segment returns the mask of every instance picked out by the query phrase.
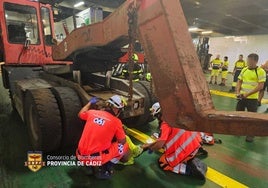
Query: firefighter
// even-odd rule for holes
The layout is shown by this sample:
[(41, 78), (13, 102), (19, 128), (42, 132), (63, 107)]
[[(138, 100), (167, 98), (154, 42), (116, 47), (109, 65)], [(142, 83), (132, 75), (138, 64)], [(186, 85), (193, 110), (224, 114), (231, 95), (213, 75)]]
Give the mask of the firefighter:
[(215, 81), (214, 84), (217, 84), (217, 78), (219, 74), (220, 69), (222, 64), (222, 61), (220, 59), (220, 55), (217, 55), (215, 59), (211, 61), (212, 70), (211, 72), (211, 76), (209, 84), (212, 84), (213, 78), (214, 77), (215, 77)]
[(78, 160), (84, 165), (89, 167), (89, 169), (93, 170), (96, 177), (100, 179), (107, 179), (111, 177), (113, 164), (120, 162), (127, 162), (130, 156), (129, 147), (126, 141), (126, 136), (123, 127), (122, 123), (118, 117), (125, 106), (124, 101), (120, 96), (114, 95), (107, 101), (105, 110), (94, 110), (89, 108), (98, 102), (98, 99), (94, 97), (81, 109), (78, 115), (81, 119), (86, 121), (86, 123), (81, 137), (78, 146), (76, 153)]
[(239, 58), (235, 63), (235, 65), (232, 75), (233, 73), (233, 79), (232, 88), (228, 91), (231, 92), (235, 92), (236, 84), (237, 86), (238, 77), (240, 74), (242, 69), (246, 66), (246, 62), (243, 59), (243, 55), (241, 54), (240, 53)]
[[(237, 111), (245, 111), (245, 109), (250, 112), (257, 112), (258, 102), (258, 94), (260, 90), (264, 88), (264, 83), (266, 80), (266, 75), (265, 71), (261, 68), (257, 66), (258, 60), (259, 58), (257, 54), (251, 53), (253, 54), (248, 55), (247, 63), (247, 67), (243, 68), (238, 78), (238, 80), (236, 90), (237, 98), (238, 100), (236, 108)], [(248, 142), (252, 142), (254, 137), (254, 135), (250, 135), (246, 137), (246, 141)]]
[(143, 145), (144, 150), (148, 149), (152, 151), (156, 151), (162, 148), (166, 149), (165, 150), (164, 154), (160, 157), (159, 162), (160, 167), (164, 170), (171, 171), (178, 174), (182, 174), (196, 177), (203, 180), (205, 179), (205, 175), (207, 170), (207, 166), (197, 158), (195, 158), (196, 154), (197, 154), (200, 147), (200, 135), (196, 132), (186, 131), (182, 129), (170, 127), (167, 122), (163, 121), (160, 105), (158, 102), (152, 105), (151, 111), (153, 116), (157, 118), (159, 122), (160, 132), (158, 139), (155, 142), (146, 144)]
[[(139, 57), (138, 59), (138, 55), (134, 53), (132, 57), (133, 61), (134, 61), (134, 65), (132, 73), (133, 75), (133, 81), (139, 81), (141, 79), (143, 72), (141, 67), (138, 63)], [(123, 69), (122, 74), (123, 78), (128, 79), (129, 79), (129, 64), (126, 64)]]
[(226, 57), (225, 55), (224, 60), (222, 66), (222, 70), (221, 74), (222, 80), (220, 84), (218, 85), (222, 86), (225, 86), (226, 82), (226, 80), (228, 72), (228, 67), (229, 63), (227, 55)]
[(266, 74), (266, 83), (265, 81), (263, 89), (259, 92), (258, 105), (259, 106), (261, 106), (261, 101), (264, 95), (265, 90), (266, 88), (268, 92), (268, 61), (267, 61), (260, 67), (263, 68), (265, 70)]

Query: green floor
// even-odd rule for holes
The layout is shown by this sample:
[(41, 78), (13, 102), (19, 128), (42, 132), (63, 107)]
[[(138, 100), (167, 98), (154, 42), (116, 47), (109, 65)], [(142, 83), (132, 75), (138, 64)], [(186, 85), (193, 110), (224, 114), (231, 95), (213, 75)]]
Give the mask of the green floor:
[[(7, 91), (6, 92), (0, 84), (0, 166), (0, 188), (8, 187), (95, 187), (116, 188), (125, 187), (129, 188), (134, 187), (157, 187), (161, 188), (168, 187), (199, 187), (212, 188), (220, 186), (210, 180), (202, 181), (196, 180), (192, 178), (161, 171), (157, 165), (157, 160), (160, 155), (159, 153), (150, 154), (145, 153), (137, 159), (135, 164), (131, 166), (116, 166), (114, 177), (110, 180), (103, 181), (97, 180), (93, 177), (86, 175), (81, 167), (44, 167), (39, 171), (35, 173), (30, 171), (27, 167), (24, 167), (24, 163), (27, 159), (27, 151), (31, 150), (28, 139), (26, 127), (15, 112), (12, 112)], [(257, 137), (253, 143), (246, 143), (244, 137), (221, 135), (214, 136), (221, 139), (223, 143), (205, 147), (209, 152), (209, 157), (203, 160), (208, 166), (233, 179), (250, 187), (266, 188), (268, 184), (268, 137)], [(222, 110), (232, 110), (235, 108), (236, 100), (227, 97), (213, 96), (214, 103), (217, 109)], [(141, 130), (149, 135), (156, 129), (156, 122), (152, 122), (147, 127), (143, 127)], [(211, 86), (215, 89), (228, 91), (229, 87)], [(259, 110), (261, 113), (265, 111), (268, 105), (262, 105)], [(133, 139), (134, 142), (139, 143), (137, 140)]]

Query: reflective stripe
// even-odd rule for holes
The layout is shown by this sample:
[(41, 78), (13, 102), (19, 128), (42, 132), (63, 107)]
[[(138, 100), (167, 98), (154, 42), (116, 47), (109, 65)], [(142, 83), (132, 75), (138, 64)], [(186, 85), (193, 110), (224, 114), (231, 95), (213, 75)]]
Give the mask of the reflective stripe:
[(257, 82), (243, 82), (242, 84), (242, 88), (254, 89), (258, 84)]
[(251, 89), (243, 88), (242, 87), (241, 92), (249, 92), (253, 90)]
[(178, 165), (173, 168), (173, 172), (180, 174), (186, 174), (186, 164), (182, 163), (179, 163)]
[(109, 161), (113, 163), (113, 164), (117, 164), (119, 161), (119, 159), (118, 158), (114, 158)]
[(241, 89), (242, 90), (248, 91), (252, 91), (254, 88), (255, 90), (255, 88), (257, 85), (258, 84), (254, 85), (248, 85), (242, 84)]
[(142, 73), (142, 71), (134, 71), (131, 73), (135, 74)]
[(167, 144), (166, 142), (166, 149), (168, 149), (180, 138), (183, 134), (184, 132), (185, 134), (185, 130), (181, 129)]
[[(143, 72), (141, 71), (133, 71), (132, 73), (134, 74), (141, 73)], [(123, 70), (124, 73), (127, 73), (129, 71), (127, 70)]]
[(223, 63), (223, 67), (224, 67), (228, 69), (229, 61), (224, 61)]
[(255, 80), (254, 82), (247, 81), (249, 82), (243, 82), (243, 84), (248, 85), (256, 85), (256, 84)]
[(235, 67), (238, 69), (243, 69), (245, 66), (245, 61), (239, 61), (239, 60), (235, 63)]
[(213, 67), (214, 66), (220, 66), (222, 63), (223, 62), (219, 59), (216, 59), (212, 60)]
[(259, 82), (261, 80), (265, 80), (266, 78), (266, 76), (260, 76), (259, 78)]
[(176, 148), (175, 154), (171, 157), (167, 158), (168, 163), (169, 162), (173, 162), (182, 151), (194, 140), (197, 134), (197, 132), (194, 132), (191, 137), (188, 138), (177, 150)]

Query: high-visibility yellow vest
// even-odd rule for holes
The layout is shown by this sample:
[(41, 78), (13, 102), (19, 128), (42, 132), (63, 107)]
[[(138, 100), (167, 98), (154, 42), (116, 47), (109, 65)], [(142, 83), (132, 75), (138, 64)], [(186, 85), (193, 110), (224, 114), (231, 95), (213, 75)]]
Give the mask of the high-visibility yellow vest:
[(216, 59), (212, 60), (211, 64), (212, 62), (212, 69), (219, 69), (222, 63), (223, 62), (219, 59)]
[(222, 71), (228, 71), (229, 61), (224, 61), (223, 64)]
[[(242, 80), (242, 84), (240, 93), (243, 94), (247, 93), (251, 91), (255, 88), (257, 87), (258, 83), (267, 81), (266, 80), (266, 74), (264, 70), (262, 68), (258, 67), (254, 69), (250, 69), (247, 67), (243, 69), (242, 70), (238, 78), (240, 80)], [(259, 92), (257, 92), (247, 97), (249, 99), (258, 99), (258, 96)]]
[[(132, 73), (133, 75), (133, 81), (139, 81), (140, 77), (139, 79), (140, 75), (142, 75), (143, 71), (141, 67), (137, 64), (135, 62)], [(129, 77), (129, 74), (128, 65), (125, 65), (122, 71), (122, 77), (126, 79), (130, 78)]]
[(235, 66), (236, 70), (242, 70), (246, 65), (245, 61), (243, 60), (238, 60), (237, 62), (236, 60)]

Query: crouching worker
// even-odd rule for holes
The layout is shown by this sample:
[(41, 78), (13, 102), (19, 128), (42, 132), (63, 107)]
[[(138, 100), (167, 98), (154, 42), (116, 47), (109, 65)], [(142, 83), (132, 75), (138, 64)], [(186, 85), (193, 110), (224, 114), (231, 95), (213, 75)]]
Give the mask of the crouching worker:
[(88, 104), (83, 107), (80, 111), (78, 115), (82, 120), (87, 120), (76, 152), (77, 158), (83, 166), (89, 166), (88, 170), (92, 170), (96, 177), (100, 179), (107, 179), (111, 177), (112, 171), (112, 166), (120, 161), (124, 162), (128, 161), (129, 155), (129, 148), (126, 142), (126, 137), (121, 121), (117, 118), (120, 114), (124, 107), (124, 101), (120, 96), (117, 95), (110, 97), (106, 104), (106, 108), (103, 110), (94, 110), (90, 109), (90, 106), (96, 104), (98, 100), (94, 97), (90, 100)]
[(154, 151), (156, 151), (162, 148), (165, 150), (164, 154), (160, 157), (159, 162), (160, 167), (164, 170), (171, 171), (175, 173), (197, 177), (198, 178), (204, 180), (207, 169), (207, 165), (195, 157), (198, 152), (199, 148), (201, 147), (199, 142), (200, 138), (197, 132), (186, 131), (182, 129), (170, 127), (162, 118), (162, 115), (160, 105), (158, 102), (153, 105), (151, 109), (152, 115), (158, 119), (160, 128), (160, 134), (158, 138), (155, 142), (148, 144), (143, 145), (144, 150), (148, 149)]

